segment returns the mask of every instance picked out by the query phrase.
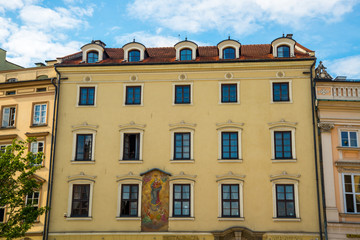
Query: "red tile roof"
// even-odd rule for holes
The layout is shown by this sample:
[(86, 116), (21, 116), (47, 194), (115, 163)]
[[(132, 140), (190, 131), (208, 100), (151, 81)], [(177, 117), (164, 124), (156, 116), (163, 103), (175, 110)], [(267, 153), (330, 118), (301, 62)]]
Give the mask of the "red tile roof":
[[(241, 45), (240, 54), (240, 60), (264, 60), (275, 59), (272, 54), (272, 49), (271, 44), (255, 44), (253, 45)], [(146, 48), (145, 59), (140, 63), (167, 63), (176, 62), (176, 52), (174, 47), (162, 47), (158, 48)], [(124, 52), (122, 48), (105, 48), (104, 58), (101, 62), (93, 63), (94, 65), (101, 64), (139, 64), (133, 62), (129, 63), (124, 61)], [(225, 61), (233, 61), (231, 60), (220, 60), (217, 46), (199, 46), (197, 52), (197, 57), (195, 62), (204, 62)], [(82, 62), (82, 51), (74, 54), (63, 57), (61, 65), (86, 64)], [(308, 54), (295, 49), (295, 58), (315, 58)], [(295, 44), (307, 52), (313, 52), (297, 43)], [(188, 62), (193, 62), (195, 61), (185, 61)]]

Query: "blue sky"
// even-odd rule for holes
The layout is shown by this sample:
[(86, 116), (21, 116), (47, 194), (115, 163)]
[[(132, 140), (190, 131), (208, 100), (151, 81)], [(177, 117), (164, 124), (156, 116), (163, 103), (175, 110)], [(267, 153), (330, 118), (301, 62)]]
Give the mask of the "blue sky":
[(269, 43), (283, 34), (292, 33), (295, 40), (306, 47), (315, 51), (318, 62), (322, 60), (332, 76), (343, 75), (353, 78), (360, 78), (360, 0), (205, 0), (123, 0), (119, 1), (71, 0), (0, 0), (0, 47), (7, 50), (7, 59), (22, 66), (33, 67), (34, 63), (57, 58), (79, 51), (81, 46), (93, 40), (100, 39), (110, 48), (122, 47), (126, 43), (135, 39), (148, 47), (158, 47), (171, 46), (186, 37), (200, 45), (214, 45), (230, 36), (244, 44), (260, 44)]

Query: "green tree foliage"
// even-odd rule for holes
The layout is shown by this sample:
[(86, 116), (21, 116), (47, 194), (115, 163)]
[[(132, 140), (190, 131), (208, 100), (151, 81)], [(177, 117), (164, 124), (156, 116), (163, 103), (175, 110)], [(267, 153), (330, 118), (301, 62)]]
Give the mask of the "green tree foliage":
[(29, 144), (36, 140), (33, 138), (26, 141), (26, 142), (14, 140), (13, 143), (0, 151), (0, 206), (6, 208), (6, 215), (4, 223), (0, 223), (0, 236), (9, 239), (17, 238), (25, 235), (25, 234), (32, 226), (39, 216), (45, 212), (46, 208), (44, 207), (35, 207), (32, 205), (26, 203), (26, 196), (41, 188), (42, 182), (34, 177), (36, 171), (42, 167), (43, 154), (39, 153), (35, 154), (29, 151), (26, 155)]

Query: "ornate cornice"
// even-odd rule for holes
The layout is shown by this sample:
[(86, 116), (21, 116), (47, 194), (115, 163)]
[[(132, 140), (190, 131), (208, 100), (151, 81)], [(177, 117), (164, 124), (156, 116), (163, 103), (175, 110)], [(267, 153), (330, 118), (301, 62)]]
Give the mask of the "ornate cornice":
[(130, 171), (128, 174), (116, 176), (116, 180), (117, 182), (120, 181), (129, 180), (133, 180), (142, 181), (142, 177), (138, 175), (134, 175), (133, 172)]
[(171, 176), (170, 179), (170, 181), (179, 180), (186, 180), (195, 181), (195, 180), (197, 176), (198, 175), (191, 175), (185, 174), (182, 170), (179, 174)]
[(96, 176), (86, 175), (84, 172), (80, 172), (80, 173), (76, 175), (68, 176), (68, 182), (75, 180), (86, 180), (93, 181), (94, 183), (94, 178), (95, 180)]
[(268, 125), (269, 125), (271, 130), (271, 128), (282, 127), (290, 127), (295, 128), (295, 126), (299, 123), (295, 122), (289, 122), (284, 119), (279, 120), (281, 121), (275, 122), (269, 122)]
[(285, 171), (283, 171), (283, 172), (279, 174), (272, 175), (268, 176), (271, 178), (271, 181), (278, 179), (289, 178), (299, 178), (302, 176), (299, 174), (289, 174)]
[(331, 132), (331, 131), (334, 127), (334, 123), (326, 122), (322, 122), (318, 123), (318, 125), (319, 129), (320, 127), (321, 132)]
[(188, 128), (193, 129), (195, 128), (197, 124), (193, 123), (187, 123), (183, 120), (178, 123), (170, 124), (169, 125), (170, 129), (183, 128)]
[(217, 180), (216, 180), (217, 182), (225, 180), (236, 180), (243, 181), (243, 179), (247, 176), (245, 175), (234, 174), (232, 171), (229, 171), (229, 172), (223, 175), (218, 175), (216, 176)]
[(98, 131), (96, 130), (98, 127), (98, 125), (94, 125), (88, 124), (86, 121), (81, 124), (79, 125), (74, 125), (72, 126), (73, 130), (73, 131), (82, 130), (87, 130)]
[(132, 129), (137, 129), (144, 130), (144, 129), (146, 126), (146, 124), (138, 124), (133, 121), (130, 122), (126, 124), (120, 125), (118, 126), (120, 130), (121, 132), (121, 130)]
[(244, 124), (245, 123), (241, 123), (233, 122), (233, 121), (229, 119), (227, 122), (220, 123), (216, 123), (217, 129), (218, 130), (225, 128), (236, 128), (243, 129), (241, 128)]

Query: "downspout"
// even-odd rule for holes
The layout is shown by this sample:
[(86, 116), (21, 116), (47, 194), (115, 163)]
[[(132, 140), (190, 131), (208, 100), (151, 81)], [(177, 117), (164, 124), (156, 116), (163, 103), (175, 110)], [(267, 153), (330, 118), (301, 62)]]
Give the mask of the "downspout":
[(321, 240), (323, 239), (322, 221), (321, 206), (320, 197), (319, 178), (318, 167), (317, 146), (316, 128), (315, 111), (315, 94), (313, 82), (313, 67), (315, 66), (316, 60), (314, 60), (314, 61), (310, 68), (310, 74), (311, 92), (312, 112), (313, 133), (314, 152), (315, 162), (316, 183), (317, 196), (318, 212), (319, 231), (320, 237)]
[(47, 240), (48, 238), (49, 225), (51, 209), (52, 192), (53, 182), (54, 163), (55, 157), (56, 136), (57, 132), (58, 114), (59, 99), (60, 93), (60, 86), (61, 74), (60, 74), (55, 65), (55, 71), (56, 71), (58, 75), (57, 82), (58, 86), (53, 80), (56, 78), (53, 78), (51, 82), (54, 86), (55, 87), (54, 112), (53, 114), (52, 133), (51, 148), (49, 170), (48, 188), (46, 205), (48, 209), (45, 216), (44, 231), (43, 236), (43, 240)]

